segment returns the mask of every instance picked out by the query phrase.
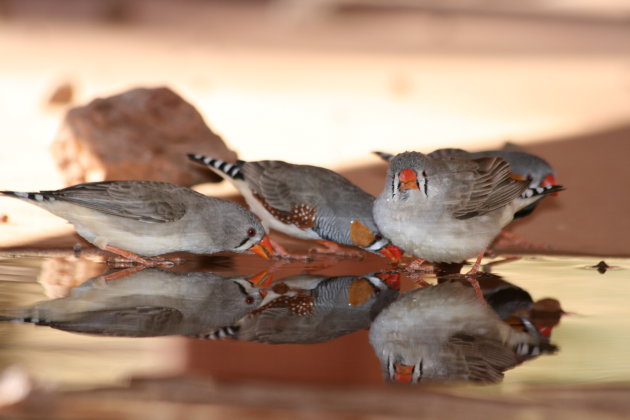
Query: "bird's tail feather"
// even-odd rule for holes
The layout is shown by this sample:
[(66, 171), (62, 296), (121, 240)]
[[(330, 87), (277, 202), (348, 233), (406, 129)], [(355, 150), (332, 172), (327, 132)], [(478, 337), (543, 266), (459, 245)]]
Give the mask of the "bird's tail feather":
[(224, 178), (235, 179), (244, 179), (241, 169), (242, 161), (237, 161), (236, 163), (232, 163), (199, 154), (187, 154), (189, 159), (195, 162), (205, 165), (214, 172)]
[(235, 339), (237, 334), (241, 327), (237, 325), (231, 325), (233, 326), (222, 327), (207, 333), (197, 335), (196, 338), (212, 340), (220, 340), (230, 338)]
[(373, 151), (373, 155), (374, 154), (378, 156), (382, 159), (386, 161), (390, 161), (394, 156), (393, 154), (385, 152), (377, 151)]
[(37, 201), (35, 202), (51, 201), (55, 199), (51, 195), (41, 192), (28, 192), (6, 191), (0, 191), (0, 195), (4, 195), (10, 197), (18, 198), (19, 199)]

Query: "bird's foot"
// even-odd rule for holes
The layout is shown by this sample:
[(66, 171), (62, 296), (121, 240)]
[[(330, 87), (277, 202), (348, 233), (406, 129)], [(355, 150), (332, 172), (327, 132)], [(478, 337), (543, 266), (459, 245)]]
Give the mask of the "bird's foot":
[(295, 260), (307, 262), (313, 259), (311, 256), (304, 254), (295, 254), (290, 252), (276, 241), (270, 238), (270, 242), (274, 252), (273, 258), (283, 260)]
[(107, 263), (114, 268), (121, 268), (130, 267), (137, 264), (144, 266), (146, 268), (170, 268), (178, 264), (181, 264), (184, 260), (180, 258), (168, 259), (157, 257), (143, 257), (129, 251), (107, 245), (104, 250), (117, 254), (119, 257), (110, 258)]
[(364, 253), (358, 250), (343, 248), (338, 244), (334, 242), (330, 241), (318, 240), (316, 242), (323, 246), (321, 247), (316, 247), (309, 250), (309, 253), (315, 253), (328, 255), (332, 255), (343, 258), (347, 258), (364, 259)]

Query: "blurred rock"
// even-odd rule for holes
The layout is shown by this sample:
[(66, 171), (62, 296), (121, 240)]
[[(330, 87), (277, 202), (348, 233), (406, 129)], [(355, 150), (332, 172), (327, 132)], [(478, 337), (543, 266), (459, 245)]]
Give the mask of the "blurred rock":
[(54, 157), (67, 185), (73, 185), (78, 183), (109, 180), (139, 179), (169, 182), (182, 185), (191, 185), (221, 179), (207, 170), (188, 161), (186, 153), (199, 153), (230, 161), (236, 160), (236, 154), (227, 148), (223, 140), (206, 125), (201, 115), (194, 107), (168, 88), (137, 88), (112, 97), (95, 99), (87, 105), (74, 108), (68, 111), (63, 124), (51, 148)]
[(69, 294), (71, 289), (79, 285), (89, 279), (100, 274), (103, 270), (103, 263), (77, 258), (73, 256), (68, 257), (55, 257), (44, 260), (41, 271), (38, 277), (38, 281), (42, 286), (47, 297), (52, 298), (60, 298), (65, 297)]
[(74, 97), (74, 90), (73, 86), (69, 83), (62, 83), (56, 87), (50, 96), (48, 100), (48, 105), (52, 106), (65, 105), (70, 104)]

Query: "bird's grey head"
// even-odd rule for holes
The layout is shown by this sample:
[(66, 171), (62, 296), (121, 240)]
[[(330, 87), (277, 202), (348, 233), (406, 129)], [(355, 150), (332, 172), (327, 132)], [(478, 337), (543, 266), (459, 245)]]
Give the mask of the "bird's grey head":
[(221, 234), (225, 241), (224, 245), (225, 249), (235, 252), (240, 253), (251, 251), (264, 258), (268, 259), (273, 253), (269, 239), (263, 226), (259, 219), (251, 212), (239, 206), (232, 212), (234, 213), (225, 218), (221, 226), (222, 230)]
[(417, 152), (404, 152), (393, 157), (390, 161), (385, 188), (390, 193), (389, 195), (395, 200), (406, 200), (410, 195), (418, 193), (427, 195), (427, 182), (428, 172), (430, 165), (430, 159), (426, 156)]

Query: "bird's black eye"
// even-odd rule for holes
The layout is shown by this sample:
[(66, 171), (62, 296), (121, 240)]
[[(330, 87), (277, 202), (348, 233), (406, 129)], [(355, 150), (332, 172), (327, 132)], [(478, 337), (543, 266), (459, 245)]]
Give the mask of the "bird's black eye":
[(253, 228), (249, 228), (247, 231), (247, 235), (250, 237), (252, 237), (256, 235), (256, 230)]
[(379, 241), (383, 239), (383, 236), (380, 234), (376, 234), (374, 237), (375, 241)]

